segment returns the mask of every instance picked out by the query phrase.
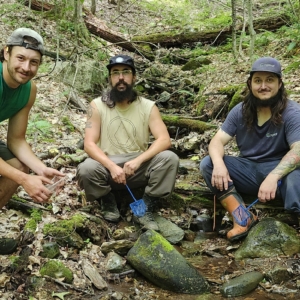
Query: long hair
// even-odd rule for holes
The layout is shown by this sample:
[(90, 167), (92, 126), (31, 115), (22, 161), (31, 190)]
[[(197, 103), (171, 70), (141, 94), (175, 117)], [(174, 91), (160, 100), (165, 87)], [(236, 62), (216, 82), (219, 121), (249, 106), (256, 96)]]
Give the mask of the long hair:
[[(247, 127), (250, 131), (253, 126), (254, 123), (257, 119), (257, 106), (255, 105), (255, 101), (253, 101), (253, 95), (250, 87), (250, 83), (252, 78), (252, 76), (250, 76), (247, 81), (248, 90), (249, 90), (247, 95), (245, 97), (243, 103), (242, 113), (247, 125)], [(283, 82), (281, 80), (281, 86), (278, 92), (277, 97), (278, 95), (278, 100), (275, 104), (270, 106), (271, 112), (271, 122), (276, 126), (278, 126), (282, 124), (282, 113), (286, 107), (287, 105), (288, 100), (288, 96)]]

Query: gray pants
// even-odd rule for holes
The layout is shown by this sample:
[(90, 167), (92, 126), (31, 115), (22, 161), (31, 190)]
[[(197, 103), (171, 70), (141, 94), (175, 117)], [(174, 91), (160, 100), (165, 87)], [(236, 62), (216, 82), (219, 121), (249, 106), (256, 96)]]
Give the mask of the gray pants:
[[(145, 193), (150, 196), (155, 197), (167, 197), (172, 193), (174, 186), (179, 164), (179, 159), (177, 155), (171, 151), (167, 150), (158, 154), (150, 160), (142, 164), (135, 174), (127, 179), (127, 185), (131, 188), (145, 187)], [(119, 190), (126, 189), (125, 185), (116, 183), (112, 179), (109, 171), (101, 164), (95, 160), (88, 157), (85, 161), (78, 165), (76, 178), (80, 187), (85, 190), (86, 197), (88, 201), (92, 201), (98, 199), (107, 194), (112, 190)], [(131, 160), (140, 155), (140, 153), (130, 153), (111, 156), (108, 157), (119, 166), (123, 167), (126, 162)]]
[[(254, 196), (253, 201), (257, 198), (259, 188), (262, 182), (271, 171), (277, 166), (280, 161), (279, 160), (268, 162), (256, 162), (242, 157), (224, 156), (224, 162), (228, 170), (230, 177), (233, 181), (233, 183), (229, 185), (234, 185), (238, 192), (248, 194)], [(284, 207), (287, 211), (292, 212), (300, 213), (300, 169), (296, 169), (281, 179), (281, 184), (277, 189), (276, 198), (281, 198), (284, 202)], [(211, 180), (213, 168), (212, 162), (209, 156), (207, 156), (200, 162), (200, 171), (207, 185), (211, 190), (211, 191), (219, 197), (227, 191), (220, 191), (211, 185)]]

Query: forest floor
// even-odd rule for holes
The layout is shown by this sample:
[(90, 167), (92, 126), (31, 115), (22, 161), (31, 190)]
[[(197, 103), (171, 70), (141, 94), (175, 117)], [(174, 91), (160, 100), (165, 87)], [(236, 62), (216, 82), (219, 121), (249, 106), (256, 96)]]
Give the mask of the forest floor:
[[(33, 150), (47, 165), (54, 166), (58, 158), (77, 149), (84, 136), (85, 118), (85, 113), (70, 103), (69, 98), (69, 87), (62, 82), (57, 81), (54, 75), (44, 70), (42, 64), (39, 74), (44, 76), (37, 78), (38, 93), (36, 102), (31, 112), (28, 129), (27, 136)], [(96, 291), (94, 296), (89, 296), (79, 292), (67, 290), (52, 282), (42, 288), (48, 291), (59, 293), (72, 292), (71, 296), (65, 295), (65, 299), (118, 299), (111, 296), (116, 290), (131, 297), (130, 299), (168, 299), (185, 300), (208, 299), (214, 300), (223, 299), (218, 292), (219, 283), (214, 283), (213, 278), (223, 278), (226, 269), (231, 272), (243, 270), (244, 266), (234, 261), (232, 253), (228, 253), (221, 258), (211, 257), (207, 255), (203, 255), (200, 262), (195, 263), (205, 278), (209, 278), (213, 293), (205, 299), (195, 295), (181, 295), (160, 289), (148, 282), (141, 276), (118, 282), (109, 282), (109, 289), (105, 296), (102, 292)], [(234, 62), (231, 54), (227, 52), (211, 55), (212, 65), (211, 71), (203, 75), (201, 84), (205, 87), (205, 93), (210, 94), (224, 86), (246, 82), (251, 63), (249, 58), (241, 59), (238, 63)], [(155, 13), (144, 11), (137, 5), (128, 6), (125, 13), (121, 16), (117, 12), (116, 6), (105, 1), (99, 1), (97, 15), (115, 30), (122, 32), (126, 28), (125, 36), (138, 32), (147, 32), (148, 25), (154, 21), (159, 24), (161, 17), (159, 12)], [(256, 50), (256, 56), (273, 56), (281, 60), (284, 75), (283, 79), (292, 99), (300, 102), (300, 95), (299, 68), (285, 75), (285, 68), (299, 59), (298, 54), (286, 55), (287, 42), (279, 38), (266, 47)], [(52, 204), (54, 209), (51, 215), (52, 219), (60, 219), (63, 215), (82, 207), (81, 192), (75, 183), (76, 163), (71, 163), (59, 169), (67, 175), (64, 189), (54, 200)], [(47, 34), (46, 42), (48, 48), (55, 51), (56, 41), (50, 39), (56, 36), (55, 22), (50, 20), (38, 21), (26, 9), (7, 13), (8, 17), (14, 20), (18, 18), (20, 24), (29, 24), (34, 28), (39, 26), (41, 21)], [(265, 287), (261, 286), (245, 297), (236, 297), (237, 300), (254, 299), (260, 300), (271, 299), (277, 300), (290, 299), (296, 299), (294, 294), (283, 288), (277, 293), (269, 293)], [(22, 274), (14, 274), (9, 278), (16, 281), (4, 288), (0, 287), (0, 299), (29, 299), (28, 295), (15, 290), (16, 282), (20, 283)], [(0, 22), (0, 29), (2, 33), (2, 44), (4, 44), (7, 37), (16, 27), (17, 23), (12, 25), (3, 18)], [(2, 232), (14, 231), (17, 223), (21, 227), (17, 230), (20, 233), (26, 222), (27, 216), (19, 215), (16, 222), (12, 224), (6, 223), (5, 227), (2, 227)], [(7, 122), (1, 122), (0, 127), (0, 140), (6, 140)], [(71, 46), (73, 42), (67, 34), (61, 37), (60, 44), (64, 47)], [(27, 245), (33, 249), (43, 244), (43, 238), (37, 231), (35, 243)], [(80, 95), (83, 103), (87, 106), (92, 97), (91, 95)], [(4, 209), (0, 215), (0, 221), (10, 215), (10, 209)], [(119, 53), (120, 49), (116, 47), (110, 47), (109, 54), (113, 55)], [(1, 257), (0, 261), (2, 266), (10, 263), (9, 257)], [(44, 64), (55, 66), (54, 61), (46, 56)], [(30, 299), (44, 299), (41, 292)], [(22, 198), (24, 194), (23, 189), (18, 189), (18, 196)], [(13, 0), (7, 1), (0, 0), (0, 4), (15, 3)], [(33, 264), (31, 261), (25, 274), (29, 274)], [(220, 243), (219, 238), (211, 239), (211, 243)], [(169, 29), (166, 25), (161, 25), (161, 31)], [(31, 273), (36, 272), (36, 264)], [(268, 263), (273, 263), (271, 258)], [(137, 21), (142, 20), (143, 24)]]

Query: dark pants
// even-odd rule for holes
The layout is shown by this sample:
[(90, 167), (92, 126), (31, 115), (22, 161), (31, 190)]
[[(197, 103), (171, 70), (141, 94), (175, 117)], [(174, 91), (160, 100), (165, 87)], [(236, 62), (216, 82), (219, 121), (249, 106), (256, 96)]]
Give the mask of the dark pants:
[[(259, 188), (262, 182), (271, 171), (281, 162), (278, 160), (270, 162), (255, 162), (245, 158), (230, 156), (224, 156), (224, 162), (227, 168), (233, 184), (238, 192), (246, 194), (253, 195), (255, 199), (253, 201), (257, 198)], [(284, 207), (287, 211), (300, 213), (300, 169), (296, 169), (281, 179), (281, 184), (278, 188), (276, 198), (281, 198), (284, 202)], [(213, 193), (218, 196), (222, 193), (211, 185), (211, 180), (213, 168), (212, 162), (209, 156), (207, 156), (200, 162), (200, 171), (207, 185)]]
[(0, 157), (5, 161), (15, 158), (15, 157), (12, 152), (8, 149), (6, 144), (2, 141), (0, 141)]
[[(145, 187), (145, 193), (150, 196), (155, 197), (166, 197), (170, 195), (174, 188), (175, 181), (179, 164), (179, 159), (177, 155), (171, 151), (167, 150), (158, 154), (150, 160), (142, 164), (135, 174), (127, 179), (127, 185), (131, 188)], [(112, 190), (117, 190), (126, 189), (125, 185), (116, 183), (112, 179), (109, 171), (105, 167), (95, 160), (88, 158), (78, 166), (76, 178), (80, 187), (85, 190), (86, 197), (88, 201), (92, 201), (98, 199), (107, 194)], [(115, 162), (118, 166), (123, 167), (125, 162), (129, 161), (141, 154), (139, 153), (132, 153), (130, 154), (125, 154), (109, 156), (110, 159)]]

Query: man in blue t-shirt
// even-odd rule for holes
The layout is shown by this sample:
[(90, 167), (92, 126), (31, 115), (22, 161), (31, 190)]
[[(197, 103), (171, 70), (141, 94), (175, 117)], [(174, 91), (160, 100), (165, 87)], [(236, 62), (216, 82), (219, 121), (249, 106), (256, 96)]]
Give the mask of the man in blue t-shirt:
[[(200, 162), (200, 171), (208, 187), (212, 190), (226, 210), (233, 216), (234, 226), (227, 234), (227, 238), (231, 241), (236, 241), (246, 236), (248, 232), (257, 222), (257, 217), (250, 212), (250, 216), (244, 213), (245, 224), (240, 223), (236, 212), (241, 210), (241, 205), (246, 206), (238, 192), (254, 195), (262, 202), (271, 201), (275, 196), (282, 197), (285, 209), (290, 212), (300, 213), (300, 104), (288, 99), (282, 78), (281, 65), (276, 59), (269, 57), (262, 57), (253, 63), (247, 83), (249, 91), (243, 102), (235, 106), (229, 113), (221, 128), (212, 139), (209, 145), (209, 155)], [(240, 152), (238, 157), (224, 155), (224, 147), (234, 136)]]
[[(35, 102), (37, 90), (35, 83), (32, 80), (36, 75), (44, 53), (44, 46), (42, 37), (36, 32), (28, 28), (17, 28), (9, 37), (5, 47), (1, 50), (0, 57), (0, 122), (9, 118), (7, 137), (7, 145), (2, 141), (0, 141), (0, 209), (5, 205), (19, 186), (22, 186), (31, 198), (37, 202), (47, 202), (52, 193), (44, 184), (52, 184), (51, 177), (65, 175), (55, 169), (47, 167), (43, 162), (38, 159), (27, 142), (25, 136), (28, 123), (28, 118), (30, 110)], [(0, 238), (0, 254), (7, 254), (12, 253), (17, 245), (16, 241), (4, 238)], [(32, 170), (36, 175), (30, 175), (28, 170)]]

